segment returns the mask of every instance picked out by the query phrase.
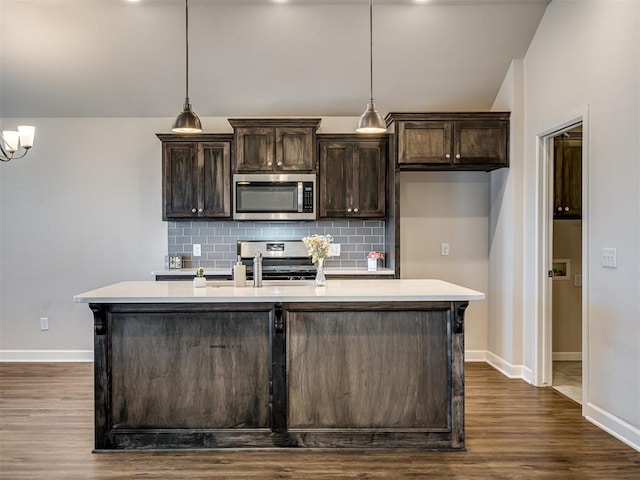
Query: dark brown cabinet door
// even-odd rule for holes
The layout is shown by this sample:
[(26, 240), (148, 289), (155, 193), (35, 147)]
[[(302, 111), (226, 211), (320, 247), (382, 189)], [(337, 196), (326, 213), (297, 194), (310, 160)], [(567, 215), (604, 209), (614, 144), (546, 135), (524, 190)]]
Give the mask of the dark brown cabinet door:
[(348, 185), (352, 176), (349, 166), (353, 148), (350, 143), (338, 143), (320, 142), (320, 164), (319, 181), (320, 185), (319, 212), (319, 217), (345, 217), (349, 200), (349, 193)]
[(554, 218), (559, 219), (577, 219), (581, 218), (582, 191), (582, 139), (560, 138), (554, 139)]
[(398, 164), (419, 164), (450, 165), (451, 161), (452, 141), (452, 123), (443, 121), (408, 121), (399, 123), (397, 131), (398, 139)]
[(386, 190), (386, 144), (381, 142), (362, 142), (354, 144), (353, 189), (352, 207), (356, 210), (354, 214), (365, 217), (384, 217), (386, 212), (385, 208)]
[(193, 141), (179, 141), (183, 137), (172, 134), (157, 134), (163, 142), (163, 219), (198, 218), (212, 218), (229, 217), (231, 213), (231, 175), (230, 177), (232, 141), (230, 135), (203, 135), (193, 137)]
[(301, 128), (284, 127), (275, 129), (276, 139), (275, 159), (276, 157), (275, 169), (281, 171), (304, 172), (311, 172), (315, 171), (315, 161), (313, 136), (313, 129), (309, 128)]
[(365, 140), (352, 136), (329, 136), (332, 140), (319, 142), (320, 168), (319, 180), (320, 186), (319, 209), (319, 217), (323, 218), (384, 218), (386, 214), (386, 164), (388, 143), (387, 139)]
[(163, 143), (163, 218), (189, 218), (197, 215), (198, 201), (198, 187), (197, 142)]
[(248, 127), (250, 128), (237, 127), (236, 132), (236, 172), (254, 172), (273, 171), (275, 163), (275, 132), (273, 128)]
[(480, 121), (468, 121), (454, 122), (454, 136), (453, 165), (459, 165), (508, 166), (507, 159), (507, 127), (506, 122), (502, 121), (478, 120)]
[(200, 194), (199, 203), (204, 208), (200, 216), (213, 217), (228, 217), (231, 215), (230, 168), (230, 152), (231, 146), (229, 142), (213, 142), (199, 144), (199, 154), (202, 159), (202, 175), (200, 175), (200, 186), (199, 190)]

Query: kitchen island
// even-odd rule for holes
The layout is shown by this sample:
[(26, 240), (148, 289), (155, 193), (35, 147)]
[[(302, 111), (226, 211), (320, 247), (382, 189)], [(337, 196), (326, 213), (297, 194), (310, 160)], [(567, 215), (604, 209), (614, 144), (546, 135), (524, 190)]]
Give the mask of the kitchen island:
[(313, 282), (265, 282), (262, 288), (234, 288), (229, 282), (210, 282), (206, 288), (193, 288), (188, 282), (123, 282), (75, 296), (75, 302), (88, 303), (94, 316), (95, 394), (95, 450), (258, 448), (385, 448), (464, 449), (464, 313), (470, 300), (484, 299), (484, 294), (439, 280), (330, 280), (325, 287), (316, 287)]

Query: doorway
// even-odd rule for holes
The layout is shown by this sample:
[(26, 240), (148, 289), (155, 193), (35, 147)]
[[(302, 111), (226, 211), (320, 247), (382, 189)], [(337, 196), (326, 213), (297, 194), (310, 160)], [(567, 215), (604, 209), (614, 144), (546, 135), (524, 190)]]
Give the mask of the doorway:
[[(571, 387), (566, 394), (583, 405), (587, 404), (588, 355), (587, 302), (588, 288), (587, 256), (588, 248), (588, 138), (587, 109), (583, 115), (538, 135), (538, 160), (537, 271), (537, 307), (536, 361), (535, 384), (555, 387), (561, 392), (563, 382)], [(580, 161), (580, 171), (562, 171), (565, 167), (565, 152), (569, 163)], [(568, 366), (568, 370), (554, 379), (554, 366), (559, 367)], [(569, 151), (563, 151), (565, 140)], [(562, 192), (570, 187), (575, 187), (572, 191)], [(565, 365), (561, 362), (579, 362)], [(556, 172), (559, 178), (556, 186)]]
[(553, 137), (553, 223), (551, 231), (552, 265), (551, 299), (552, 373), (552, 387), (556, 390), (578, 403), (582, 404), (582, 197), (582, 123)]

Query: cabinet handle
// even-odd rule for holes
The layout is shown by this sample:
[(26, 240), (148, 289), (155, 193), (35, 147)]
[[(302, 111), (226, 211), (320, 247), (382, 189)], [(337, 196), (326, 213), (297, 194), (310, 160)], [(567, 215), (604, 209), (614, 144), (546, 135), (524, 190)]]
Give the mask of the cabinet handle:
[(450, 154), (446, 154), (445, 157), (445, 158), (450, 159), (451, 155)]
[(354, 213), (358, 213), (359, 211), (358, 207), (357, 209), (356, 207), (354, 210)]
[(562, 207), (559, 206), (557, 209), (560, 213), (562, 211)]
[(193, 212), (191, 213), (196, 213), (197, 210), (194, 208), (193, 207), (191, 211)]
[(273, 165), (273, 162), (267, 162), (269, 163), (266, 165), (271, 166)]
[(199, 209), (198, 210), (199, 213), (203, 213), (203, 209), (201, 208)]
[(350, 209), (349, 207), (347, 210), (348, 213), (351, 213), (352, 211), (351, 207)]
[(565, 211), (569, 212), (567, 211), (569, 211), (569, 207), (565, 207)]
[(282, 162), (278, 162), (277, 164), (278, 166), (282, 166)]
[(461, 158), (460, 154), (456, 154), (456, 159), (460, 159)]

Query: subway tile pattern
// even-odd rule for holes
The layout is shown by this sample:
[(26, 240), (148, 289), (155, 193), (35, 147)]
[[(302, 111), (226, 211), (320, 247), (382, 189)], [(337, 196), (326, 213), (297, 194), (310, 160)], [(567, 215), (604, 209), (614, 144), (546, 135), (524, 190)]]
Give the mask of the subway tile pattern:
[[(366, 267), (366, 256), (369, 251), (374, 250), (385, 252), (385, 221), (369, 220), (343, 220), (339, 221), (300, 222), (198, 221), (168, 221), (168, 255), (182, 256), (184, 268), (195, 268), (200, 267), (220, 269), (231, 269), (237, 258), (237, 240), (299, 240), (306, 236), (315, 234), (332, 236), (335, 243), (341, 244), (341, 255), (325, 262), (325, 266), (343, 268)], [(202, 256), (192, 257), (193, 244), (201, 244)]]

